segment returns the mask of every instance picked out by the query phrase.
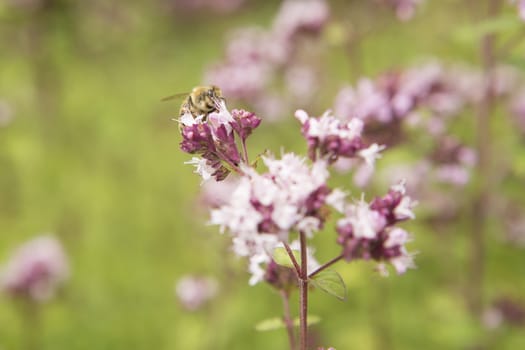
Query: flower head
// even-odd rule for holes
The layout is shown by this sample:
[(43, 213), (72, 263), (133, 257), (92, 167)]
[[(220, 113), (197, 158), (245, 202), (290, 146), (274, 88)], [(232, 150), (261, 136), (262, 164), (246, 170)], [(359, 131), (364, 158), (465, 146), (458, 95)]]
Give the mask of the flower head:
[(200, 174), (205, 181), (213, 177), (218, 181), (224, 180), (228, 175), (232, 168), (237, 168), (241, 163), (246, 161), (241, 155), (237, 146), (236, 135), (244, 142), (254, 129), (258, 127), (261, 120), (254, 114), (246, 111), (234, 110), (233, 114), (229, 112), (224, 102), (221, 102), (218, 106), (218, 111), (213, 112), (206, 116), (199, 116), (195, 117), (188, 113), (182, 116), (179, 121), (181, 125), (181, 133), (183, 139), (180, 144), (180, 149), (187, 153), (200, 155), (185, 164), (191, 164), (196, 166), (196, 172)]
[[(346, 260), (363, 259), (367, 260), (372, 259), (380, 262), (387, 261), (391, 263), (399, 274), (404, 273), (406, 269), (414, 267), (412, 255), (406, 251), (405, 244), (411, 240), (409, 234), (401, 228), (395, 226), (398, 222), (414, 218), (412, 210), (414, 203), (405, 193), (404, 183), (402, 182), (391, 187), (386, 196), (374, 199), (369, 205), (362, 199), (358, 202), (347, 207), (345, 217), (339, 220), (337, 224), (338, 241), (343, 247), (343, 255)], [(380, 270), (385, 271), (381, 264)]]
[(350, 158), (355, 158), (359, 157), (365, 160), (366, 163), (373, 166), (375, 159), (379, 158), (379, 152), (385, 148), (376, 144), (370, 146), (366, 146), (361, 136), (363, 129), (363, 121), (356, 118), (352, 118), (347, 122), (343, 122), (327, 112), (319, 118), (313, 118), (308, 116), (306, 112), (302, 110), (298, 110), (295, 114), (296, 118), (301, 122), (303, 135), (307, 140), (309, 157), (314, 160), (318, 157), (327, 160), (331, 163), (335, 162), (339, 157)]
[(208, 277), (190, 275), (184, 276), (177, 281), (175, 287), (175, 293), (178, 299), (185, 308), (190, 311), (194, 311), (200, 308), (207, 302), (215, 297), (218, 291), (218, 284), (215, 279)]
[(344, 193), (338, 190), (331, 190), (326, 183), (329, 176), (326, 162), (322, 159), (309, 166), (305, 159), (288, 152), (279, 159), (269, 156), (261, 157), (268, 171), (262, 174), (247, 166), (242, 167), (243, 175), (228, 202), (212, 211), (210, 223), (221, 226), (221, 232), (227, 231), (233, 236), (234, 252), (238, 255), (250, 258), (251, 285), (264, 278), (266, 271), (261, 265), (270, 263), (273, 250), (283, 241), (288, 241), (290, 233), (302, 231), (310, 236), (322, 228), (326, 219), (324, 207), (329, 204), (342, 210)]
[(301, 32), (317, 33), (321, 29), (323, 28), (329, 17), (330, 13), (329, 7), (324, 0), (309, 0), (303, 1), (287, 0), (283, 2), (274, 22), (273, 29), (275, 33), (291, 40), (293, 36)]
[(0, 271), (0, 288), (12, 296), (18, 296), (28, 298), (37, 301), (45, 301), (49, 299), (54, 295), (57, 288), (66, 281), (69, 276), (69, 267), (67, 259), (59, 241), (50, 236), (40, 236), (26, 243), (17, 249), (7, 263)]

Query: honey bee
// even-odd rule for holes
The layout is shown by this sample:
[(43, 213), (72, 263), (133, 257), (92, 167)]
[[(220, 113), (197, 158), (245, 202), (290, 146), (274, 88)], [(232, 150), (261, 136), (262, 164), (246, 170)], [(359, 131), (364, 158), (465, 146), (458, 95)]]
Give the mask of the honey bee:
[(190, 114), (195, 118), (199, 116), (204, 116), (205, 119), (210, 113), (219, 111), (224, 100), (220, 88), (214, 85), (207, 86), (200, 86), (194, 87), (190, 93), (177, 94), (163, 98), (162, 101), (165, 101), (180, 97), (186, 96), (180, 107), (179, 114), (179, 118), (186, 114)]

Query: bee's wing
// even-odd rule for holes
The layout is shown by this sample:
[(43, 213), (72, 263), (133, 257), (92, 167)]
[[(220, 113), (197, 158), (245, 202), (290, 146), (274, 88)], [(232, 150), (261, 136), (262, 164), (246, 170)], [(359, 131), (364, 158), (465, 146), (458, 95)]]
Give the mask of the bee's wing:
[(184, 97), (188, 95), (188, 93), (179, 93), (172, 95), (162, 98), (161, 101), (167, 101), (175, 99), (179, 99)]

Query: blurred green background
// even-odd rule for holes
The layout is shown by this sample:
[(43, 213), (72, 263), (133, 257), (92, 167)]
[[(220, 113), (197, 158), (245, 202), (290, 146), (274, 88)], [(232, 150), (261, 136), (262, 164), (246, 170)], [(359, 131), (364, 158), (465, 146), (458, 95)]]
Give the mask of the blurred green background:
[[(268, 27), (279, 6), (279, 1), (249, 1), (239, 10), (226, 15), (204, 10), (188, 13), (168, 11), (164, 1), (79, 1), (53, 0), (45, 10), (13, 5), (16, 1), (0, 2), (0, 98), (12, 108), (12, 120), (0, 129), (0, 261), (5, 261), (15, 247), (39, 233), (52, 232), (60, 238), (71, 261), (72, 277), (58, 297), (42, 307), (41, 349), (287, 349), (285, 331), (255, 332), (255, 323), (281, 314), (281, 298), (266, 285), (249, 286), (245, 263), (228, 255), (228, 239), (206, 224), (208, 213), (197, 205), (200, 179), (183, 162), (191, 158), (177, 149), (180, 137), (176, 123), (171, 120), (178, 112), (178, 103), (160, 103), (163, 96), (186, 91), (201, 83), (204, 67), (223, 56), (226, 33), (247, 24)], [(343, 349), (525, 349), (524, 328), (506, 325), (490, 331), (468, 312), (464, 297), (468, 276), (468, 216), (451, 224), (440, 224), (417, 221), (409, 227), (415, 238), (410, 250), (417, 251), (417, 270), (384, 279), (372, 273), (372, 263), (339, 264), (336, 268), (343, 276), (348, 286), (348, 300), (342, 303), (317, 290), (311, 294), (311, 311), (323, 320), (312, 328), (316, 344)], [(427, 56), (478, 64), (478, 47), (450, 40), (451, 26), (469, 25), (472, 9), (463, 1), (429, 1), (411, 22), (399, 22), (390, 11), (377, 10), (374, 17), (361, 17), (363, 1), (331, 1), (334, 16), (345, 21), (365, 22), (377, 29), (362, 45), (362, 74), (374, 76), (388, 68), (407, 65)], [(487, 302), (501, 296), (523, 298), (525, 289), (525, 250), (501, 240), (497, 218), (493, 218), (487, 240), (485, 294)], [(174, 282), (189, 272), (218, 278), (220, 295), (205, 308), (188, 313), (175, 299)], [(305, 147), (296, 122), (291, 116), (279, 123), (265, 123), (249, 142), (253, 154), (267, 148), (277, 153), (282, 148), (302, 152)], [(354, 80), (345, 48), (327, 46), (324, 108), (330, 108), (338, 88)], [(11, 299), (3, 295), (0, 299), (0, 350), (24, 349), (25, 325)], [(315, 237), (318, 260), (325, 261), (339, 252), (334, 233), (327, 229)], [(523, 146), (508, 124), (498, 129), (498, 139), (523, 164)], [(504, 188), (518, 199), (525, 194), (521, 180)], [(472, 140), (468, 127), (461, 139)], [(519, 69), (525, 67), (518, 59), (513, 61)]]

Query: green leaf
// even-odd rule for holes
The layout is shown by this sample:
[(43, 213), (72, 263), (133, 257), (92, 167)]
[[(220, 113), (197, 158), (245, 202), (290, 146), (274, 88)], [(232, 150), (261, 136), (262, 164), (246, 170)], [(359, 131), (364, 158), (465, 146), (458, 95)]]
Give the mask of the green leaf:
[[(279, 265), (295, 269), (295, 268), (285, 248), (276, 248), (273, 253), (272, 259)], [(295, 250), (291, 250), (298, 264), (300, 265), (300, 252)]]
[(276, 317), (268, 319), (267, 319), (260, 322), (254, 328), (258, 331), (270, 331), (285, 328), (286, 326), (282, 318)]
[[(255, 326), (255, 330), (263, 332), (264, 331), (270, 331), (287, 328), (283, 319), (278, 317), (267, 319), (260, 322)], [(315, 315), (308, 315), (307, 322), (309, 326), (319, 323), (321, 319)], [(300, 326), (300, 319), (296, 317), (293, 321), (294, 328)]]
[(346, 286), (340, 275), (336, 271), (332, 270), (324, 270), (314, 276), (310, 280), (314, 286), (339, 299), (343, 301), (346, 299)]

